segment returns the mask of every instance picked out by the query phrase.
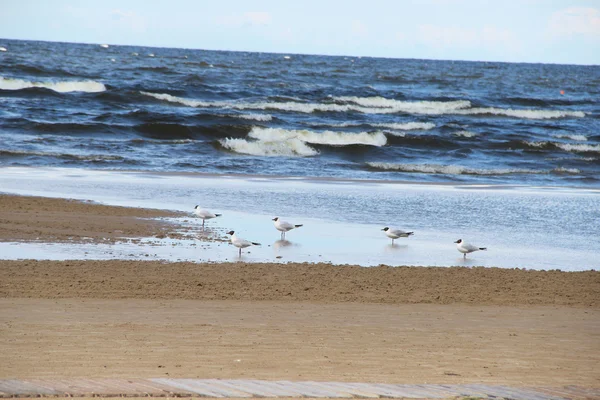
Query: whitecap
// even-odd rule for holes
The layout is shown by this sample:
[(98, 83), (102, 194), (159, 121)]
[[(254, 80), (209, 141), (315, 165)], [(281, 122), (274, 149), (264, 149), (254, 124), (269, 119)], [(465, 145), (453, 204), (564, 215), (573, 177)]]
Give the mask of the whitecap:
[(600, 152), (600, 145), (582, 144), (574, 144), (558, 143), (554, 143), (556, 146), (566, 151), (573, 152)]
[(83, 92), (94, 93), (106, 91), (105, 85), (99, 82), (90, 80), (80, 81), (58, 81), (38, 82), (0, 77), (0, 89), (5, 90), (19, 90), (37, 87), (50, 89), (54, 91), (62, 93), (73, 92)]
[(502, 169), (477, 169), (456, 165), (424, 164), (409, 164), (395, 163), (373, 162), (367, 162), (366, 164), (371, 168), (384, 170), (414, 173), (437, 174), (462, 175), (497, 175), (520, 174), (543, 174), (548, 172), (528, 169), (514, 169), (510, 168)]
[(431, 113), (435, 114), (440, 113), (446, 113), (450, 111), (454, 111), (471, 107), (471, 102), (466, 100), (446, 101), (402, 101), (384, 98), (379, 96), (371, 97), (341, 96), (343, 97), (334, 97), (335, 100), (354, 103), (364, 107), (386, 109), (395, 112), (409, 112), (426, 114)]
[(577, 134), (556, 134), (558, 135), (553, 135), (553, 137), (563, 139), (567, 139), (577, 141), (587, 141), (587, 137), (585, 135)]
[(462, 110), (458, 110), (454, 113), (464, 115), (482, 115), (486, 114), (493, 115), (512, 117), (527, 119), (553, 119), (571, 117), (575, 117), (580, 118), (585, 117), (585, 113), (581, 111), (553, 110), (522, 109), (512, 109), (490, 108), (471, 108), (473, 109)]
[(317, 132), (306, 130), (289, 130), (278, 128), (258, 128), (254, 127), (248, 135), (249, 137), (263, 141), (286, 141), (295, 139), (308, 143), (334, 146), (357, 145), (369, 145), (378, 147), (383, 146), (387, 143), (387, 139), (384, 133), (380, 132), (365, 132), (355, 133), (328, 131)]
[(347, 96), (333, 98), (339, 101), (350, 102), (363, 106), (378, 109), (375, 113), (394, 113), (401, 112), (419, 114), (429, 114), (433, 115), (448, 114), (471, 115), (479, 115), (486, 114), (520, 118), (529, 119), (546, 119), (570, 117), (584, 117), (586, 113), (579, 111), (556, 110), (518, 109), (507, 109), (488, 107), (471, 108), (471, 101), (463, 100), (441, 101), (403, 101), (383, 98), (381, 97), (361, 97)]
[(297, 139), (284, 140), (278, 141), (249, 141), (245, 139), (228, 138), (219, 140), (219, 143), (225, 148), (237, 153), (258, 156), (279, 156), (298, 157), (313, 156), (319, 154), (317, 150), (309, 146), (304, 142)]
[(259, 121), (263, 122), (270, 121), (272, 120), (272, 116), (268, 114), (239, 114), (234, 116), (243, 119)]
[(273, 110), (307, 113), (322, 112), (348, 112), (353, 111), (368, 114), (386, 114), (403, 113), (429, 115), (456, 114), (463, 115), (477, 115), (481, 114), (498, 115), (518, 118), (533, 119), (544, 119), (574, 117), (584, 117), (585, 113), (578, 111), (553, 110), (483, 108), (471, 108), (471, 102), (466, 100), (446, 101), (402, 101), (387, 99), (380, 97), (334, 97), (333, 99), (347, 104), (331, 103), (306, 103), (290, 101), (284, 102), (229, 102), (221, 101), (207, 102), (183, 98), (162, 93), (140, 92), (143, 94), (161, 100), (183, 104), (192, 107), (217, 107), (238, 109)]
[(553, 173), (562, 174), (580, 174), (581, 172), (579, 169), (573, 168), (557, 167), (552, 170)]
[(319, 124), (320, 125), (325, 125), (335, 127), (354, 127), (363, 125), (367, 125), (372, 126), (378, 128), (382, 128), (394, 130), (430, 130), (436, 127), (435, 123), (425, 122), (417, 122), (395, 123), (380, 123), (372, 124), (367, 122), (363, 123), (345, 122), (341, 123)]
[(464, 130), (463, 131), (453, 132), (452, 135), (459, 137), (471, 138), (477, 136), (477, 134), (473, 132)]

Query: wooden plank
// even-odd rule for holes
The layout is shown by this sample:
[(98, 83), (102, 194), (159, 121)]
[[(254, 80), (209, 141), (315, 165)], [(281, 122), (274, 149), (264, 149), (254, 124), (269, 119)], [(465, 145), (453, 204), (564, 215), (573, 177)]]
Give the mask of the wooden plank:
[(40, 394), (47, 395), (52, 395), (56, 394), (56, 392), (23, 380), (10, 379), (6, 380), (0, 381), (0, 391), (9, 395), (12, 396), (27, 394), (32, 395)]
[(596, 399), (600, 398), (600, 388), (585, 388), (580, 386), (570, 385), (569, 385), (564, 387), (566, 389), (571, 393), (576, 393), (586, 397), (583, 398), (587, 399)]
[(220, 393), (215, 392), (205, 388), (201, 388), (196, 385), (192, 386), (187, 383), (181, 382), (177, 379), (161, 378), (155, 378), (151, 381), (165, 385), (174, 389), (182, 390), (190, 394), (194, 393), (202, 396), (209, 397), (218, 397), (216, 398), (225, 397)]
[(553, 399), (562, 400), (571, 399), (570, 394), (568, 390), (561, 387), (534, 387), (530, 388), (536, 391), (550, 395)]
[(514, 399), (533, 400), (551, 400), (545, 394), (524, 389), (505, 387), (507, 386), (490, 386), (490, 393), (493, 394), (497, 393), (501, 393), (503, 397)]
[(433, 398), (443, 398), (436, 392), (420, 386), (418, 385), (395, 385), (397, 390), (403, 393), (403, 397), (410, 398), (426, 399)]
[[(385, 384), (374, 384), (378, 387), (381, 387), (382, 389), (387, 391), (385, 395), (388, 397), (401, 397), (405, 396), (405, 388), (410, 385)], [(451, 392), (445, 389), (434, 388), (436, 389), (432, 390), (431, 398), (447, 398), (451, 397), (456, 396), (456, 392)], [(423, 385), (415, 385), (420, 387)]]
[(352, 386), (352, 383), (338, 382), (314, 382), (314, 384), (324, 390), (332, 391), (338, 394), (338, 397), (349, 398), (357, 396), (368, 398), (378, 398), (379, 396), (371, 393), (362, 391), (357, 389)]
[(335, 398), (342, 397), (347, 397), (340, 393), (329, 390), (322, 389), (317, 386), (313, 385), (313, 382), (303, 381), (305, 382), (278, 381), (285, 385), (285, 387), (289, 387), (300, 392), (304, 397), (326, 398), (327, 397)]
[(264, 386), (264, 380), (256, 383), (250, 380), (222, 380), (212, 379), (210, 380), (206, 380), (206, 382), (219, 386), (250, 394), (257, 397), (276, 397), (281, 396), (273, 393), (265, 384)]
[(299, 392), (292, 389), (277, 381), (269, 381), (253, 380), (249, 380), (255, 384), (259, 384), (269, 390), (269, 392), (276, 394), (280, 397), (299, 397), (303, 395)]
[(451, 386), (443, 385), (428, 384), (426, 385), (416, 385), (422, 387), (426, 387), (433, 391), (437, 393), (444, 398), (451, 397), (460, 396), (460, 392), (458, 390), (454, 390)]
[(487, 388), (489, 387), (484, 385), (470, 384), (455, 385), (462, 392), (461, 395), (463, 396), (484, 397), (488, 397)]

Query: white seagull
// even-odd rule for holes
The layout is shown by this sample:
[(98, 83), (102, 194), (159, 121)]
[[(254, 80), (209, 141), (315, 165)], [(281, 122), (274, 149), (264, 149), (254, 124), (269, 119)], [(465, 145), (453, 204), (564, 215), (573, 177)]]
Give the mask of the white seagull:
[(396, 239), (402, 237), (409, 237), (409, 236), (414, 234), (414, 232), (408, 232), (398, 229), (394, 229), (387, 227), (386, 227), (382, 229), (388, 237), (392, 239), (392, 246), (394, 243), (394, 239)]
[(474, 245), (467, 243), (465, 243), (462, 239), (459, 239), (453, 243), (457, 243), (457, 250), (462, 253), (464, 254), (464, 258), (466, 259), (466, 254), (481, 250), (487, 250), (487, 248), (483, 247), (478, 247)]
[(206, 220), (215, 218), (220, 216), (223, 214), (215, 214), (207, 210), (202, 208), (198, 205), (196, 205), (193, 213), (195, 215), (203, 220), (202, 228), (204, 229)]
[(252, 242), (236, 236), (234, 231), (230, 231), (226, 233), (231, 236), (231, 242), (234, 246), (239, 248), (239, 255), (241, 258), (241, 250), (252, 245), (260, 245), (260, 243), (254, 242)]
[(301, 224), (297, 224), (295, 225), (290, 223), (286, 221), (281, 220), (279, 217), (276, 217), (271, 220), (275, 222), (274, 223), (275, 228), (281, 232), (281, 238), (284, 239), (285, 237), (285, 233), (293, 229), (298, 228), (304, 226)]

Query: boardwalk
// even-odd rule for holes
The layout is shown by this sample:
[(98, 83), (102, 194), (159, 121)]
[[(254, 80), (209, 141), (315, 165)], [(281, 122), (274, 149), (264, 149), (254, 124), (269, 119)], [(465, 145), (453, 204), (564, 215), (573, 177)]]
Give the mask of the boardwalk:
[(6, 398), (19, 397), (55, 397), (59, 396), (78, 397), (130, 397), (134, 396), (155, 397), (194, 397), (239, 398), (264, 397), (268, 398), (287, 397), (326, 398), (383, 398), (428, 399), (481, 398), (485, 399), (566, 400), (600, 399), (600, 388), (592, 389), (575, 386), (557, 387), (537, 387), (519, 388), (513, 387), (471, 384), (459, 385), (415, 385), (304, 381), (300, 382), (282, 381), (154, 378), (156, 379), (52, 379), (0, 380), (0, 397)]

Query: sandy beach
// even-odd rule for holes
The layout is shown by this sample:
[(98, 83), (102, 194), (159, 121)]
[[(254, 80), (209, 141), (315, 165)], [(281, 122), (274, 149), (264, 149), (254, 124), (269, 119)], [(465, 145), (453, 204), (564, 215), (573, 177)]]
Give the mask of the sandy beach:
[[(162, 377), (239, 378), (406, 383), (485, 383), (519, 385), (600, 385), (597, 367), (600, 360), (600, 273), (596, 271), (568, 272), (489, 268), (364, 267), (301, 263), (168, 263), (155, 261), (91, 260), (48, 261), (38, 260), (0, 260), (0, 355), (0, 379), (17, 378), (119, 377)], [(178, 227), (157, 218), (175, 215), (161, 210), (128, 209), (67, 200), (0, 196), (0, 241), (77, 241), (84, 238), (91, 246), (108, 238), (170, 236)]]

